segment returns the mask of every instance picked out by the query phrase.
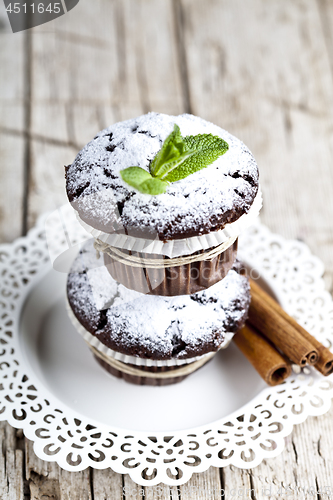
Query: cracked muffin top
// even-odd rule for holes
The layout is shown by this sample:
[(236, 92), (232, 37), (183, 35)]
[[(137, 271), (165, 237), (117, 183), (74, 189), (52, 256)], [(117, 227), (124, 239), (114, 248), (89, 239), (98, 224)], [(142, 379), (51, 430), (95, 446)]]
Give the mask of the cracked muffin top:
[[(102, 131), (78, 153), (73, 163), (66, 167), (66, 187), (69, 200), (83, 222), (96, 229), (108, 233), (118, 232), (138, 237), (166, 241), (207, 234), (222, 229), (228, 224), (233, 222), (249, 211), (258, 191), (259, 177), (256, 161), (247, 147), (238, 139), (221, 128), (198, 117), (187, 114), (176, 116), (154, 113), (149, 113), (136, 118), (117, 123)], [(134, 166), (149, 172), (153, 160), (176, 125), (179, 127), (182, 137), (195, 136), (199, 134), (211, 134), (224, 140), (228, 146), (227, 151), (206, 167), (184, 178), (168, 183), (165, 192), (157, 195), (144, 193), (124, 181), (120, 172)]]

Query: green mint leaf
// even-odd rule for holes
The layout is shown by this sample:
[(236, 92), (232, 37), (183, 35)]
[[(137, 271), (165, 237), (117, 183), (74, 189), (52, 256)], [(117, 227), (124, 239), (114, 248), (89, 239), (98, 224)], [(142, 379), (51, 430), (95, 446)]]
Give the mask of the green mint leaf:
[(201, 134), (194, 136), (187, 136), (183, 138), (180, 132), (179, 126), (175, 124), (174, 129), (164, 142), (161, 149), (155, 156), (150, 165), (150, 173), (139, 167), (130, 167), (120, 171), (122, 179), (137, 190), (145, 194), (154, 195), (165, 193), (169, 183), (178, 181), (206, 167), (212, 163), (227, 151), (229, 147), (227, 143), (219, 137), (211, 134)]
[(211, 134), (201, 134), (194, 136), (188, 136), (184, 138), (187, 150), (193, 152), (177, 166), (164, 175), (163, 179), (170, 182), (174, 182), (183, 179), (192, 174), (208, 166), (227, 151), (229, 147), (225, 141), (219, 137)]
[(167, 187), (169, 183), (165, 181), (153, 177), (149, 179), (140, 184), (138, 188), (141, 192), (146, 194), (153, 195), (157, 195), (165, 193)]
[(150, 173), (140, 167), (136, 167), (132, 166), (120, 171), (120, 175), (125, 182), (139, 191), (145, 194), (155, 195), (164, 193), (168, 184), (169, 183), (156, 178), (153, 178)]
[(145, 170), (139, 167), (132, 166), (120, 171), (120, 174), (123, 180), (128, 184), (133, 187), (137, 189), (140, 184), (148, 179), (152, 178), (151, 174)]
[(189, 150), (181, 155), (175, 160), (167, 162), (160, 166), (157, 177), (161, 179), (166, 179), (166, 178), (170, 172), (179, 167), (184, 161), (195, 153), (195, 151), (191, 150)]
[(160, 151), (156, 155), (152, 161), (150, 165), (150, 172), (153, 177), (162, 177), (168, 170), (167, 165), (173, 165), (175, 161), (180, 160), (183, 156), (185, 152), (189, 149), (186, 145), (181, 135), (179, 127), (176, 123), (174, 129), (171, 133), (165, 140)]

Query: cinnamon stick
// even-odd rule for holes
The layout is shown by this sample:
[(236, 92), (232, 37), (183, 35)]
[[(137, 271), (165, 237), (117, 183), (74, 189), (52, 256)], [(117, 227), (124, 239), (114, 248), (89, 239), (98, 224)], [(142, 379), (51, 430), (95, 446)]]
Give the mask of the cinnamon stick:
[(250, 362), (267, 384), (274, 386), (281, 383), (290, 375), (292, 371), (290, 361), (280, 353), (274, 346), (249, 324), (246, 324), (243, 328), (238, 331), (233, 338), (233, 341)]
[(257, 296), (261, 296), (262, 300), (269, 304), (277, 313), (292, 325), (292, 327), (300, 333), (302, 337), (312, 344), (318, 353), (318, 359), (314, 366), (315, 368), (325, 376), (327, 376), (333, 373), (333, 353), (328, 348), (323, 345), (300, 325), (299, 325), (295, 319), (288, 315), (284, 309), (254, 281), (251, 278), (250, 282), (251, 288), (251, 292), (256, 294)]
[(311, 342), (306, 339), (290, 322), (276, 307), (272, 305), (271, 301), (267, 299), (267, 295), (264, 291), (258, 290), (259, 286), (254, 286), (252, 280), (251, 285), (251, 301), (249, 309), (249, 322), (259, 331), (265, 336), (293, 362), (301, 366), (305, 366), (307, 362), (312, 365), (318, 362), (318, 353)]

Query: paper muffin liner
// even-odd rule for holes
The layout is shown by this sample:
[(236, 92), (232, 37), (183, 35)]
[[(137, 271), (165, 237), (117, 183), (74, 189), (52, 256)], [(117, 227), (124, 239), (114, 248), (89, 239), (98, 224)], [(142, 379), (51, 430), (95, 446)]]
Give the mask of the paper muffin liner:
[[(231, 238), (231, 245), (212, 259), (197, 261), (176, 266), (157, 268), (131, 266), (111, 257), (108, 253), (104, 253), (104, 262), (107, 269), (113, 279), (127, 288), (145, 294), (168, 296), (187, 295), (199, 292), (208, 288), (224, 278), (232, 267), (236, 259), (237, 253), (237, 239)], [(161, 261), (161, 256), (135, 252), (135, 256), (142, 259), (149, 258), (155, 258)], [(164, 257), (166, 265), (169, 259)]]
[[(146, 359), (123, 354), (112, 349), (111, 349), (101, 342), (96, 337), (86, 330), (76, 317), (67, 300), (66, 307), (69, 318), (74, 327), (87, 343), (102, 353), (123, 363), (144, 367), (175, 367), (193, 363), (210, 355), (210, 353), (186, 359), (180, 359), (158, 360)], [(219, 348), (219, 349), (224, 349), (228, 347), (234, 335), (232, 332), (227, 332), (224, 340)]]
[(204, 235), (164, 242), (157, 238), (153, 240), (149, 239), (139, 238), (123, 234), (114, 233), (110, 234), (104, 232), (96, 229), (84, 222), (80, 217), (77, 211), (75, 211), (77, 219), (84, 229), (95, 238), (114, 247), (135, 252), (141, 252), (166, 256), (170, 258), (175, 258), (180, 256), (192, 254), (201, 250), (206, 250), (210, 248), (215, 247), (225, 242), (229, 239), (238, 237), (245, 229), (252, 225), (259, 214), (262, 204), (262, 195), (260, 185), (258, 192), (248, 213), (243, 215), (236, 221), (226, 225), (223, 229)]
[[(190, 373), (183, 374), (175, 373), (182, 368), (166, 367), (140, 367), (140, 374), (130, 374), (120, 369), (114, 367), (94, 353), (94, 356), (96, 360), (102, 367), (106, 371), (113, 376), (122, 379), (126, 382), (137, 385), (164, 386), (178, 383), (180, 382), (199, 369), (201, 367), (193, 367)], [(131, 367), (134, 365), (124, 365), (123, 366)], [(191, 367), (191, 364), (185, 366)]]

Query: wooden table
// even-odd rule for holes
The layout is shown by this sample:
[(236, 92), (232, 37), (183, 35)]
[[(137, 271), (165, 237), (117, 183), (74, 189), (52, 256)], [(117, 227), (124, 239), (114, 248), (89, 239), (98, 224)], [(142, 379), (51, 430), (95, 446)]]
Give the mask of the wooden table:
[[(23, 33), (11, 34), (1, 1), (0, 24), (1, 111), (0, 176), (0, 240), (10, 241), (27, 231), (34, 223), (38, 215), (65, 202), (64, 165), (72, 162), (79, 149), (101, 129), (115, 122), (153, 110), (173, 114), (189, 112), (215, 122), (242, 139), (251, 149), (259, 164), (264, 197), (262, 221), (274, 231), (287, 237), (302, 239), (325, 262), (327, 287), (332, 290), (333, 266), (333, 3), (328, 0), (297, 0), (293, 1), (237, 0), (82, 0), (70, 13), (48, 24)], [(228, 499), (238, 497), (256, 499), (286, 497), (287, 487), (309, 489), (310, 493), (299, 494), (298, 498), (332, 498), (322, 493), (313, 496), (313, 492), (328, 487), (333, 491), (333, 410), (322, 417), (311, 418), (297, 427), (287, 439), (285, 451), (276, 459), (265, 460), (259, 467), (249, 471), (228, 467), (195, 474), (188, 485), (178, 488), (142, 488), (110, 470), (87, 470), (77, 473), (64, 472), (54, 463), (44, 463), (35, 456), (31, 444), (20, 432), (1, 422), (0, 499), (56, 499), (67, 500), (140, 499), (144, 493), (146, 499)], [(123, 497), (123, 485), (130, 493)]]

